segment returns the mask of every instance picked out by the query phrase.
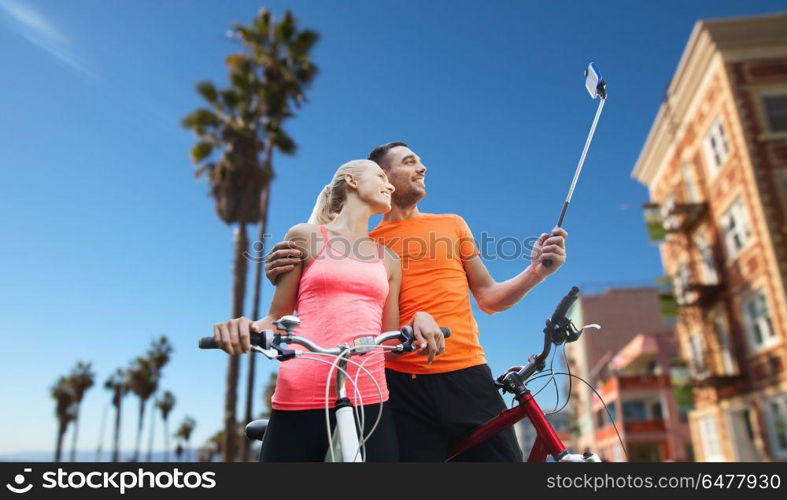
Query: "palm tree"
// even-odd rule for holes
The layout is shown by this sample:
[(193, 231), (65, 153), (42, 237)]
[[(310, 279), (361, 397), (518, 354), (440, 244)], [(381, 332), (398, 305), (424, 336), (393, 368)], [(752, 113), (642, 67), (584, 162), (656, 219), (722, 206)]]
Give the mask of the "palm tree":
[(175, 434), (175, 437), (183, 441), (185, 445), (186, 453), (186, 459), (189, 460), (190, 458), (190, 438), (193, 431), (196, 425), (196, 421), (192, 417), (186, 416), (181, 424), (178, 428)]
[[(150, 360), (153, 370), (155, 385), (152, 395), (155, 395), (158, 389), (158, 384), (161, 378), (161, 373), (164, 366), (169, 362), (173, 349), (166, 336), (162, 336), (158, 339), (153, 341), (151, 347), (148, 351), (148, 359)], [(151, 414), (151, 423), (149, 433), (149, 446), (146, 460), (151, 462), (154, 438), (156, 415), (154, 410)]]
[(54, 461), (60, 463), (62, 448), (63, 438), (69, 424), (74, 417), (74, 396), (72, 387), (67, 378), (62, 375), (51, 388), (50, 393), (53, 399), (55, 399), (56, 405), (55, 413), (58, 423)]
[(76, 461), (76, 452), (78, 432), (79, 414), (82, 400), (87, 390), (91, 388), (94, 384), (95, 374), (92, 370), (91, 363), (85, 363), (80, 361), (73, 369), (67, 380), (72, 390), (74, 401), (74, 430), (72, 438), (71, 462)]
[(115, 418), (113, 438), (113, 442), (112, 461), (118, 463), (119, 459), (121, 419), (122, 411), (121, 413), (122, 400), (127, 395), (130, 389), (128, 371), (118, 368), (105, 383), (105, 388), (112, 391), (112, 404), (115, 408), (116, 413)]
[[(194, 132), (199, 140), (191, 150), (192, 161), (198, 165), (195, 176), (207, 175), (217, 214), (227, 225), (238, 224), (234, 239), (233, 278), (232, 305), (230, 315), (234, 318), (242, 316), (246, 287), (247, 263), (244, 256), (248, 247), (246, 224), (258, 222), (260, 215), (259, 199), (261, 191), (268, 181), (267, 174), (259, 167), (259, 157), (264, 148), (258, 129), (260, 114), (257, 96), (261, 83), (250, 73), (231, 71), (229, 88), (220, 91), (210, 82), (204, 81), (197, 84), (197, 91), (206, 100), (210, 107), (197, 109), (183, 119), (182, 125)], [(224, 410), (224, 426), (228, 440), (224, 450), (224, 461), (232, 461), (235, 457), (234, 440), (230, 438), (236, 426), (237, 389), (240, 358), (236, 355), (228, 358)]]
[(138, 357), (133, 361), (131, 366), (128, 370), (129, 384), (130, 390), (138, 397), (140, 402), (138, 420), (138, 424), (135, 451), (132, 460), (138, 462), (140, 452), (144, 415), (146, 403), (155, 390), (157, 383), (155, 379), (154, 370), (151, 361), (145, 357)]
[(168, 417), (175, 404), (175, 396), (169, 391), (165, 391), (157, 401), (156, 406), (161, 412), (164, 423), (164, 439), (165, 443), (164, 460), (166, 462), (168, 461), (169, 453), (169, 440), (168, 421)]
[[(292, 11), (286, 11), (281, 20), (277, 23), (268, 10), (262, 8), (248, 26), (237, 24), (233, 27), (233, 32), (242, 43), (243, 52), (231, 55), (227, 62), (232, 72), (243, 74), (254, 73), (253, 81), (261, 83), (257, 103), (261, 110), (259, 127), (263, 134), (266, 147), (261, 165), (266, 181), (262, 189), (258, 226), (260, 247), (255, 270), (252, 319), (259, 319), (262, 266), (262, 259), (270, 194), (270, 183), (274, 176), (273, 167), (273, 155), (275, 150), (288, 155), (294, 154), (297, 146), (293, 139), (284, 131), (283, 124), (305, 100), (305, 90), (317, 75), (317, 68), (311, 59), (310, 52), (320, 36), (310, 29), (298, 29)], [(245, 423), (252, 421), (256, 357), (250, 353), (246, 392)], [(246, 462), (249, 457), (250, 441), (244, 439), (241, 460)]]
[[(318, 37), (314, 31), (296, 29), (293, 15), (288, 11), (279, 23), (274, 23), (269, 11), (262, 9), (249, 26), (235, 25), (234, 31), (242, 41), (245, 52), (230, 55), (226, 61), (230, 78), (230, 88), (219, 91), (211, 82), (199, 82), (196, 90), (209, 103), (210, 108), (199, 108), (183, 119), (183, 126), (195, 132), (199, 142), (191, 149), (192, 161), (199, 166), (196, 176), (207, 173), (219, 217), (227, 224), (238, 224), (235, 237), (235, 246), (232, 317), (242, 316), (245, 293), (247, 264), (244, 255), (249, 247), (245, 224), (258, 223), (263, 235), (269, 196), (268, 186), (272, 177), (272, 156), (274, 148), (286, 153), (294, 153), (295, 143), (281, 128), (283, 120), (293, 115), (291, 108), (304, 100), (303, 88), (317, 72), (307, 55)], [(239, 358), (231, 355), (228, 364), (224, 416), (224, 461), (235, 460), (235, 446), (237, 393)], [(255, 280), (255, 288), (259, 290), (259, 273)], [(265, 159), (260, 158), (265, 150)], [(266, 152), (265, 141), (269, 141)]]

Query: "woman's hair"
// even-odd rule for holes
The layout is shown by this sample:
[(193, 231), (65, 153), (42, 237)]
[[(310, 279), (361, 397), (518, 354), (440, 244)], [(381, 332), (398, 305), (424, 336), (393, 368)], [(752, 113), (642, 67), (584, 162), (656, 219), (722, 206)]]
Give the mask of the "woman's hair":
[(307, 223), (314, 224), (326, 224), (332, 221), (341, 210), (347, 197), (347, 189), (345, 177), (348, 173), (354, 176), (359, 176), (365, 167), (371, 161), (367, 160), (352, 160), (340, 166), (335, 173), (330, 184), (326, 185), (318, 196), (317, 200)]

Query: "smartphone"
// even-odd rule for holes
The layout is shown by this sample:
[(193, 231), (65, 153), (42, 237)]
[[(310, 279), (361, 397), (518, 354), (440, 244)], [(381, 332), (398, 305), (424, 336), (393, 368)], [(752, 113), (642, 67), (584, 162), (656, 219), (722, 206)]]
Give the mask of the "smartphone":
[(591, 62), (585, 71), (585, 85), (592, 99), (600, 96), (604, 99), (606, 97), (605, 92), (605, 82), (594, 63)]

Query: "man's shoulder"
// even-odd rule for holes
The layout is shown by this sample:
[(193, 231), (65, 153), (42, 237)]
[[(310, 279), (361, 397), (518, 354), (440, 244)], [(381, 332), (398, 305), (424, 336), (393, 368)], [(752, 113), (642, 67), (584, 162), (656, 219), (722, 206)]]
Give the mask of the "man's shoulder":
[(446, 231), (452, 232), (458, 228), (466, 225), (464, 219), (457, 214), (449, 213), (436, 214), (434, 213), (421, 213), (418, 217), (395, 222), (388, 222), (382, 221), (370, 232), (370, 236), (374, 238), (378, 238), (395, 235), (418, 233), (426, 229), (439, 232)]

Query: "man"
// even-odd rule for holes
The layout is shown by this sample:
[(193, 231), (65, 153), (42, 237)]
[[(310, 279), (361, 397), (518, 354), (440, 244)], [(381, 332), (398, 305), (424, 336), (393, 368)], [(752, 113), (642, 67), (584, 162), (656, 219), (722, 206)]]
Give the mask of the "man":
[[(394, 187), (392, 209), (369, 235), (401, 256), (402, 280), (400, 295), (400, 318), (402, 324), (412, 324), (427, 357), (410, 354), (386, 360), (386, 377), (400, 445), (401, 461), (444, 461), (453, 446), (469, 432), (505, 409), (505, 404), (496, 387), (478, 338), (478, 329), (472, 313), (468, 287), (482, 311), (492, 315), (511, 307), (565, 262), (565, 230), (556, 227), (550, 236), (542, 233), (533, 249), (531, 264), (517, 276), (504, 282), (495, 282), (480, 258), (469, 227), (461, 217), (451, 214), (426, 214), (418, 210), (417, 203), (426, 195), (425, 176), (427, 169), (419, 157), (403, 142), (391, 142), (374, 149), (368, 157), (383, 168)], [(456, 460), (475, 461), (523, 461), (513, 429), (509, 429), (461, 455)], [(291, 270), (299, 263), (300, 253), (285, 241), (274, 246), (266, 265), (266, 275), (274, 284), (278, 276)], [(442, 336), (437, 325), (451, 328), (453, 334), (446, 340)], [(434, 319), (417, 315), (416, 311), (427, 311)], [(542, 264), (547, 258), (553, 262), (549, 268)]]

